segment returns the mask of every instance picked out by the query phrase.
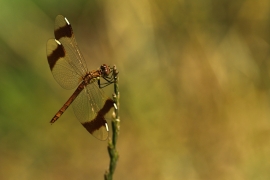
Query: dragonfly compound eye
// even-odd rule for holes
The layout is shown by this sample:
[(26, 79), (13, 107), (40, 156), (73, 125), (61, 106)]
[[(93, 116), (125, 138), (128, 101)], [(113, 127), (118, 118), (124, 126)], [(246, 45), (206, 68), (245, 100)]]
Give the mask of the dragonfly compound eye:
[(105, 64), (103, 64), (103, 66), (102, 64), (100, 68), (103, 75), (104, 76), (108, 76), (110, 73), (110, 67)]

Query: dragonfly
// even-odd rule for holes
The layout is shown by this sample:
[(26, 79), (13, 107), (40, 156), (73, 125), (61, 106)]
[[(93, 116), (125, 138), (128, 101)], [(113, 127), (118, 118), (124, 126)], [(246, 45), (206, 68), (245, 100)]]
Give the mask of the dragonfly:
[[(71, 96), (62, 107), (54, 116), (50, 122), (52, 124), (61, 116), (72, 103), (74, 114), (87, 131), (99, 140), (107, 140), (109, 129), (106, 121), (105, 116), (110, 110), (113, 107), (117, 108), (115, 102), (111, 99), (105, 96), (102, 88), (114, 83), (113, 68), (103, 63), (98, 70), (88, 71), (86, 63), (78, 47), (71, 25), (67, 19), (67, 18), (62, 15), (58, 15), (55, 20), (54, 35), (56, 39), (49, 39), (47, 42), (47, 58), (51, 72), (59, 85), (65, 89), (72, 89), (76, 88), (75, 92)], [(101, 79), (105, 79), (104, 83), (101, 83)]]

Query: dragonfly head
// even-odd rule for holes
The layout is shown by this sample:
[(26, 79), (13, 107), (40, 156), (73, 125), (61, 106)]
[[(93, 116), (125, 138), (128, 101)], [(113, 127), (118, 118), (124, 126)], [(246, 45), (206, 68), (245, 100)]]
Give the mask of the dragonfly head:
[(111, 69), (110, 66), (109, 66), (105, 64), (104, 64), (100, 66), (100, 72), (102, 77), (106, 77), (111, 73)]

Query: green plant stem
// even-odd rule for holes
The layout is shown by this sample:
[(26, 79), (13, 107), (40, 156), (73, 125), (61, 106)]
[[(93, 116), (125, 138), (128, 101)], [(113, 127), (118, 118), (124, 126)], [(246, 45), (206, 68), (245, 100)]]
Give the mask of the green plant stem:
[(116, 145), (120, 129), (119, 109), (119, 97), (118, 80), (118, 72), (116, 68), (116, 66), (113, 67), (114, 84), (114, 90), (113, 99), (115, 103), (116, 107), (114, 107), (114, 110), (112, 124), (112, 138), (109, 138), (108, 147), (107, 147), (110, 159), (110, 161), (109, 170), (106, 171), (104, 177), (105, 180), (112, 180), (113, 178), (113, 176), (116, 166), (119, 156), (119, 155), (116, 149)]

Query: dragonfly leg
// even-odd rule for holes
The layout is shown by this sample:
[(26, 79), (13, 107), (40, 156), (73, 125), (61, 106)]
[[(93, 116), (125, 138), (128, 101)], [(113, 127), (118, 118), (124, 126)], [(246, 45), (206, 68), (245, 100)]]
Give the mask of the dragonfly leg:
[(100, 79), (98, 79), (98, 84), (99, 88), (103, 88), (115, 82), (115, 79), (113, 78), (115, 78), (111, 72), (111, 75), (106, 77), (103, 77), (103, 78), (106, 82), (105, 83), (101, 83)]
[(113, 83), (114, 83), (114, 81), (110, 79), (107, 79), (103, 78), (107, 81), (105, 83), (101, 83), (100, 79), (98, 79), (98, 84), (99, 88), (103, 88)]

